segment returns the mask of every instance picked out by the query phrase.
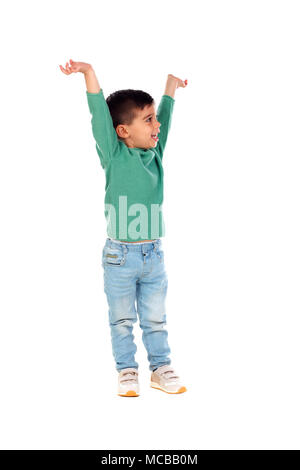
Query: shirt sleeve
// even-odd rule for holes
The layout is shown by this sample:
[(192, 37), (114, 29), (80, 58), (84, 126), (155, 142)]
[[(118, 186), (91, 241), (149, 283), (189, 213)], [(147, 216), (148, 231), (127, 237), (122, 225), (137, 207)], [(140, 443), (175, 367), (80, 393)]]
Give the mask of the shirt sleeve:
[(90, 93), (86, 91), (89, 109), (92, 117), (91, 122), (93, 135), (96, 142), (96, 149), (99, 156), (101, 165), (103, 168), (107, 168), (112, 159), (116, 156), (119, 151), (119, 142), (116, 131), (113, 126), (112, 118), (107, 104), (103, 94), (102, 88), (98, 93)]
[(159, 140), (157, 144), (156, 149), (161, 159), (162, 159), (164, 150), (166, 145), (168, 134), (170, 129), (173, 111), (175, 100), (171, 96), (167, 95), (163, 95), (160, 102), (157, 112), (157, 120), (161, 123), (160, 129), (160, 133), (158, 134)]

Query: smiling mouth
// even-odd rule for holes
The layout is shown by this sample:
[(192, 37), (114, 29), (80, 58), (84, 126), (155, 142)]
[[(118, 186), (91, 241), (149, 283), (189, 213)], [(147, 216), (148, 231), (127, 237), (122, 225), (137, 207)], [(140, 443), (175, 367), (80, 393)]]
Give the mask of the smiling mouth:
[(155, 135), (151, 135), (151, 138), (156, 142), (158, 142), (159, 139), (157, 134), (153, 134)]

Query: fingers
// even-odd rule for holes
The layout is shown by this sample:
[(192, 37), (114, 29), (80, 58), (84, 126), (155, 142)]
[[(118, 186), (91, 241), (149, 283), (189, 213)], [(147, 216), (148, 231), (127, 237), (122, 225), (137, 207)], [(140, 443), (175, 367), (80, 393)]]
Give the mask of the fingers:
[(182, 81), (181, 79), (180, 81), (180, 86), (185, 87), (186, 87), (188, 83), (187, 80)]
[(185, 88), (187, 85), (187, 80), (184, 81), (178, 78), (177, 79), (177, 87), (181, 87)]
[(186, 87), (188, 83), (187, 80), (187, 79), (183, 81), (184, 80), (182, 80), (178, 77), (175, 76), (171, 74), (168, 75), (168, 76), (177, 81), (177, 87)]
[(60, 65), (59, 66), (60, 68), (63, 73), (69, 75), (70, 73)]
[[(72, 67), (72, 63), (71, 65), (71, 67), (67, 61), (64, 69), (60, 64), (59, 66), (62, 72), (66, 74), (66, 75), (70, 75), (73, 72)], [(70, 60), (70, 63), (74, 61), (72, 61)]]

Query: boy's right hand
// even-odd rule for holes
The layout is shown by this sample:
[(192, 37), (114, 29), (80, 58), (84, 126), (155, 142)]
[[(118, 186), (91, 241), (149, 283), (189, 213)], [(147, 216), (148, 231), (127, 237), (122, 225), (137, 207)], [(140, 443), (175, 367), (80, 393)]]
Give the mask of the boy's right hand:
[(70, 66), (68, 62), (67, 62), (65, 68), (63, 68), (60, 64), (59, 66), (62, 72), (66, 74), (66, 75), (70, 75), (71, 73), (75, 73), (80, 72), (86, 74), (92, 67), (90, 64), (82, 62), (74, 62), (71, 58), (70, 61)]

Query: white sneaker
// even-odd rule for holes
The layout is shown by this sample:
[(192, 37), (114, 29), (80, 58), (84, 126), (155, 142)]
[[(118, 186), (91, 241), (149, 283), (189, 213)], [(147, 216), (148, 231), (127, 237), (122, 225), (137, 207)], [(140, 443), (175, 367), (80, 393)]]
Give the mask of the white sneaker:
[(170, 394), (177, 394), (182, 393), (187, 391), (186, 387), (182, 384), (179, 377), (175, 373), (174, 369), (169, 365), (165, 365), (158, 368), (152, 372), (151, 376), (151, 380), (150, 387), (158, 389)]
[(118, 395), (121, 396), (130, 397), (134, 397), (139, 396), (138, 370), (139, 369), (133, 368), (125, 368), (127, 369), (123, 369), (119, 372), (118, 383)]

